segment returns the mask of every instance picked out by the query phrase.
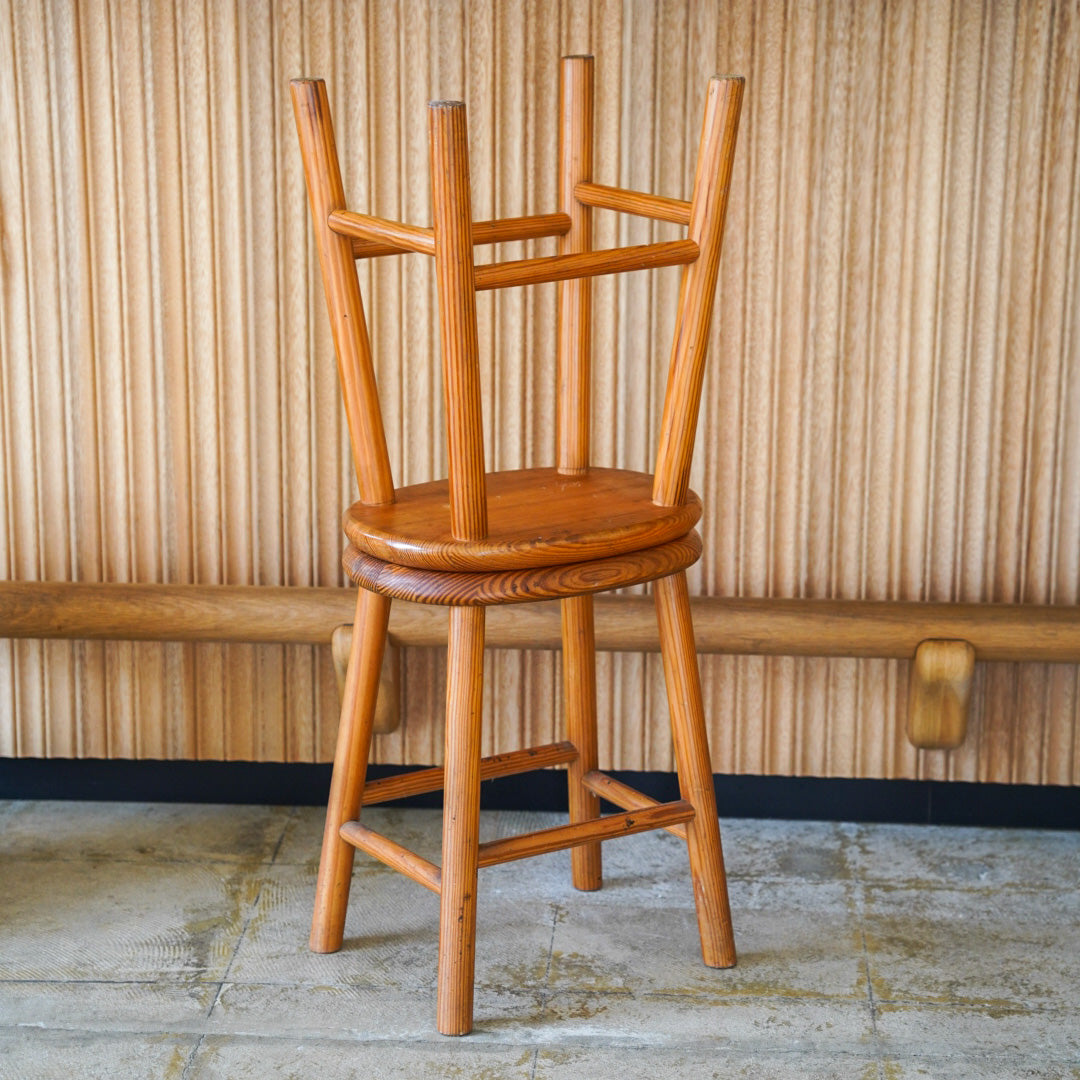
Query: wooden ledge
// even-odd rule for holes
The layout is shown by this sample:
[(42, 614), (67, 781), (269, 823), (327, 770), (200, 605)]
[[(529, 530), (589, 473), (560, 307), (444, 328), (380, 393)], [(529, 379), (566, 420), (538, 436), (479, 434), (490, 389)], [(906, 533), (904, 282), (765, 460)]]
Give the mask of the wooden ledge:
[[(946, 639), (970, 641), (978, 661), (1080, 663), (1080, 605), (961, 603), (853, 600), (696, 597), (691, 600), (697, 650), (704, 654), (869, 657), (911, 659), (922, 640)], [(0, 581), (0, 637), (12, 638), (329, 644), (335, 628), (352, 620), (357, 602), (354, 588), (12, 581)], [(596, 646), (600, 651), (659, 652), (654, 602), (647, 596), (596, 597)], [(491, 648), (558, 649), (562, 641), (558, 603), (537, 603), (487, 611), (485, 641)], [(398, 646), (440, 646), (446, 643), (446, 611), (425, 605), (396, 602), (390, 611), (390, 640)]]

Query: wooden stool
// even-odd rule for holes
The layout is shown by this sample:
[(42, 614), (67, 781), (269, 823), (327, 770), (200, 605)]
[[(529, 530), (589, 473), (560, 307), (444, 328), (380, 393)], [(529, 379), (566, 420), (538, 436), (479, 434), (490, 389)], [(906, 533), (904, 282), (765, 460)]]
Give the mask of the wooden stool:
[[(314, 951), (335, 951), (342, 942), (355, 847), (366, 851), (440, 895), (437, 1023), (441, 1033), (466, 1034), (472, 1028), (477, 868), (569, 847), (576, 888), (601, 887), (601, 840), (662, 827), (686, 839), (704, 961), (715, 968), (736, 963), (685, 571), (700, 556), (700, 501), (688, 484), (742, 91), (742, 78), (710, 79), (691, 202), (603, 186), (592, 181), (593, 58), (572, 57), (562, 60), (558, 213), (486, 222), (472, 221), (465, 105), (434, 101), (429, 108), (434, 228), (423, 228), (350, 212), (345, 202), (325, 86), (321, 80), (295, 80), (291, 90), (361, 497), (345, 514), (345, 570), (360, 587), (318, 878), (310, 946)], [(354, 260), (399, 252), (420, 252), (435, 258), (447, 410), (449, 478), (394, 490)], [(591, 276), (675, 264), (685, 264), (654, 475), (589, 466)], [(598, 771), (592, 593), (653, 580), (681, 798), (661, 804)], [(484, 474), (476, 291), (558, 281), (558, 396), (554, 467)], [(561, 599), (567, 738), (563, 742), (480, 759), (485, 606)], [(389, 609), (394, 598), (449, 606), (448, 679), (444, 765), (364, 785)], [(557, 764), (568, 765), (569, 825), (479, 844), (480, 780)], [(359, 822), (360, 805), (441, 789), (445, 792), (441, 868)], [(597, 206), (689, 226), (684, 240), (595, 251), (591, 248), (591, 208)], [(556, 256), (474, 266), (473, 245), (558, 235)], [(600, 796), (625, 810), (602, 818)]]

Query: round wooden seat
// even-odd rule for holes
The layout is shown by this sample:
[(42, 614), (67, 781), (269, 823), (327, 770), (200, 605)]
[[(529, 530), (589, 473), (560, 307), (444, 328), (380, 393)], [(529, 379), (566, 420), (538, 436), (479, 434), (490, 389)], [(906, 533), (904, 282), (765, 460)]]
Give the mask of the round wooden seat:
[(399, 600), (454, 606), (483, 606), (579, 596), (629, 585), (640, 584), (684, 570), (700, 557), (702, 546), (699, 534), (692, 530), (673, 541), (621, 555), (577, 562), (496, 572), (467, 572), (435, 571), (403, 566), (379, 560), (348, 545), (343, 556), (343, 567), (352, 581), (363, 588)]
[(682, 506), (659, 506), (652, 501), (653, 476), (626, 470), (593, 468), (579, 476), (561, 474), (551, 467), (486, 474), (488, 534), (481, 540), (457, 540), (451, 534), (449, 483), (443, 480), (397, 489), (394, 503), (373, 505), (357, 502), (346, 511), (343, 524), (347, 536), (357, 551), (394, 565), (444, 572), (497, 572), (581, 562), (651, 549), (687, 535), (701, 516), (701, 501), (692, 491)]

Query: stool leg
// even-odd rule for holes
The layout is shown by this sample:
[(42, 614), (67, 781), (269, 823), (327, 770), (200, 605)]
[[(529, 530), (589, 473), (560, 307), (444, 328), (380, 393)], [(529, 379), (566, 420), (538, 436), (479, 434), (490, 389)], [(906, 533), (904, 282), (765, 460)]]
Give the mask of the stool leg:
[(480, 766), (485, 612), (483, 607), (451, 607), (448, 652), (447, 699), (444, 775), (444, 797), (437, 1006), (437, 1029), (444, 1035), (465, 1035), (472, 1029), (474, 977), (480, 786)]
[(681, 796), (693, 805), (697, 815), (687, 823), (689, 858), (704, 962), (710, 967), (730, 967), (737, 963), (715, 799), (696, 652), (685, 572), (655, 581), (654, 589)]
[(347, 670), (317, 883), (313, 919), (309, 945), (312, 952), (336, 952), (342, 945), (355, 848), (340, 838), (340, 825), (358, 817), (365, 780), (390, 607), (390, 599), (360, 588)]
[[(600, 817), (600, 799), (582, 785), (582, 776), (598, 768), (598, 748), (596, 706), (596, 671), (593, 596), (587, 595), (563, 599), (562, 604), (563, 675), (567, 736), (577, 749), (579, 757), (568, 766), (569, 819), (571, 823), (585, 822)], [(601, 843), (595, 842), (571, 848), (572, 881), (575, 888), (586, 891), (600, 889), (602, 881)]]

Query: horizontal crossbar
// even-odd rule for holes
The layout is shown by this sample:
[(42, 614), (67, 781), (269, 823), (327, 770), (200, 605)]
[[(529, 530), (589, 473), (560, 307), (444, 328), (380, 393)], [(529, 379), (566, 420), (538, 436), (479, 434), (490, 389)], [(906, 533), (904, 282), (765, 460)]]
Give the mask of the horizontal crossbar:
[[(499, 777), (517, 774), (555, 765), (565, 764), (577, 759), (578, 752), (572, 743), (564, 741), (488, 757), (481, 760), (480, 775), (482, 781)], [(432, 767), (374, 781), (364, 787), (363, 804), (368, 805), (439, 790), (444, 787), (444, 771), (442, 767)]]
[(409, 877), (437, 894), (441, 893), (441, 869), (435, 864), (383, 835), (353, 820), (342, 825), (339, 832), (342, 839)]
[(475, 287), (478, 291), (532, 284), (689, 263), (697, 259), (699, 252), (697, 244), (690, 240), (674, 241), (536, 258), (476, 266), (474, 270)]
[[(659, 801), (648, 796), (600, 771), (589, 771), (582, 778), (582, 783), (590, 791), (609, 802), (627, 811), (646, 809), (660, 805)], [(665, 827), (667, 831), (686, 841), (687, 837), (685, 824), (681, 823)]]
[(480, 845), (478, 865), (484, 867), (551, 852), (588, 843), (660, 828), (692, 819), (695, 815), (694, 807), (683, 799), (638, 811), (630, 811), (583, 822), (526, 833), (493, 841)]
[(565, 235), (571, 229), (571, 220), (568, 214), (556, 212), (548, 214), (474, 222), (472, 227), (473, 245), (481, 245)]
[(434, 234), (432, 229), (413, 226), (390, 220), (343, 210), (337, 210), (330, 213), (327, 220), (331, 228), (339, 234), (363, 241), (374, 241), (397, 251), (410, 251), (434, 256)]
[(578, 201), (589, 206), (620, 211), (688, 226), (690, 219), (691, 204), (687, 201), (583, 181), (575, 185), (574, 194)]
[[(555, 213), (474, 222), (472, 226), (472, 237), (474, 246), (526, 240), (565, 235), (571, 227), (571, 219), (566, 213)], [(363, 258), (399, 254), (403, 253), (402, 247), (393, 243), (353, 238), (353, 257)]]

